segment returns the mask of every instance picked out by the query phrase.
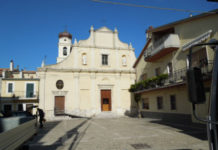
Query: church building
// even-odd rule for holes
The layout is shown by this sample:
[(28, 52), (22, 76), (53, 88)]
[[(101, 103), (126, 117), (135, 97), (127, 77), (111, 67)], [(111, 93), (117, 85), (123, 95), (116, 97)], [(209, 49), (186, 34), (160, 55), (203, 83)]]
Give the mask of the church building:
[(57, 115), (66, 114), (87, 117), (94, 117), (105, 113), (114, 115), (121, 116), (130, 111), (131, 103), (131, 95), (129, 91), (130, 85), (135, 83), (135, 72), (133, 65), (136, 59), (134, 49), (131, 44), (124, 43), (119, 40), (117, 28), (113, 31), (105, 27), (95, 30), (92, 26), (90, 29), (90, 34), (89, 39), (77, 41), (76, 38), (72, 44), (72, 35), (66, 31), (59, 34), (58, 52), (57, 63), (52, 65), (43, 65), (38, 70), (38, 74), (40, 78), (40, 96), (39, 107), (45, 111), (46, 117), (52, 119)]

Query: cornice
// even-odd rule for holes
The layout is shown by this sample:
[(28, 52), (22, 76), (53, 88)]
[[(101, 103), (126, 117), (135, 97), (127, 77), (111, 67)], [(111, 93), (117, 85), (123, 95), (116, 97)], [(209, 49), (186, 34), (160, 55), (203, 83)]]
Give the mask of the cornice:
[(83, 46), (77, 45), (73, 45), (72, 43), (72, 47), (81, 48), (92, 48), (101, 49), (105, 49), (118, 50), (123, 50), (134, 51), (135, 49), (134, 48), (130, 48), (126, 49), (127, 48), (113, 47), (102, 47), (94, 46), (88, 45), (90, 46), (81, 45)]
[(134, 74), (136, 73), (135, 70), (131, 69), (133, 70), (125, 70), (109, 69), (81, 69), (75, 68), (67, 69), (63, 69), (47, 68), (38, 68), (38, 72), (69, 72), (80, 73), (84, 73), (82, 72), (87, 73), (87, 72), (90, 73), (127, 73)]

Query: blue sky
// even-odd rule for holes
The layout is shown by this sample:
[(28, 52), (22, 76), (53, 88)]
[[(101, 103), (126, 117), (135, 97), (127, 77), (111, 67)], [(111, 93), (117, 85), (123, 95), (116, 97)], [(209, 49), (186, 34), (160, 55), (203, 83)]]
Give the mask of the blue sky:
[[(105, 26), (113, 30), (117, 26), (120, 40), (124, 42), (131, 43), (135, 49), (136, 56), (138, 57), (146, 42), (145, 31), (149, 26), (157, 27), (174, 21), (189, 17), (189, 13), (141, 8), (98, 3), (88, 0), (6, 0), (0, 0), (0, 68), (4, 68), (9, 67), (10, 60), (13, 59), (16, 65), (20, 65), (20, 69), (35, 70), (40, 66), (45, 55), (46, 57), (46, 64), (52, 64), (56, 63), (56, 58), (58, 54), (58, 50), (57, 46), (58, 40), (58, 33), (64, 31), (67, 24), (67, 29), (77, 40), (88, 39), (90, 26), (93, 25), (95, 29)], [(182, 9), (187, 9), (203, 11), (213, 10), (218, 8), (218, 3), (212, 2), (208, 2), (205, 0), (109, 0), (114, 2), (131, 3), (141, 5), (146, 5)], [(193, 13), (193, 15), (197, 15), (197, 13)]]

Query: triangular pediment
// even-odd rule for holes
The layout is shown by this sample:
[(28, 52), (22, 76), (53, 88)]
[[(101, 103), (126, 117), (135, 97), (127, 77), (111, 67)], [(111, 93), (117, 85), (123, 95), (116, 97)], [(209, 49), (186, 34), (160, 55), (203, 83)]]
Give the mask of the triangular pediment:
[(98, 29), (94, 31), (96, 32), (114, 32), (105, 26), (104, 26)]

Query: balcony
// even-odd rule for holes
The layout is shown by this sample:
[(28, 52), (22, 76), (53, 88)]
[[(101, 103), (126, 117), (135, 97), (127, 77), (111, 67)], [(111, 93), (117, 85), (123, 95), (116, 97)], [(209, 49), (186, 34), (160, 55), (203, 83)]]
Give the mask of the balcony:
[(144, 53), (144, 60), (150, 62), (151, 62), (155, 61), (163, 56), (164, 56), (170, 53), (175, 50), (177, 50), (180, 46), (180, 42), (179, 38), (177, 34), (169, 34), (165, 36), (154, 42), (153, 41), (153, 45), (146, 49)]
[(38, 91), (28, 92), (28, 93), (25, 91), (14, 91), (14, 92), (7, 96), (4, 96), (0, 98), (2, 100), (38, 100), (39, 98), (39, 93)]
[[(155, 77), (145, 80), (139, 82), (132, 85), (129, 91), (135, 93), (140, 93), (144, 92), (149, 91), (166, 88), (182, 85), (186, 84), (186, 75), (187, 69), (185, 68), (182, 69), (174, 71), (172, 74), (163, 74), (159, 76)], [(213, 66), (213, 61), (208, 61), (207, 63), (203, 64), (198, 64), (200, 65), (195, 67), (200, 67), (203, 76), (203, 80), (210, 80), (211, 78)]]

